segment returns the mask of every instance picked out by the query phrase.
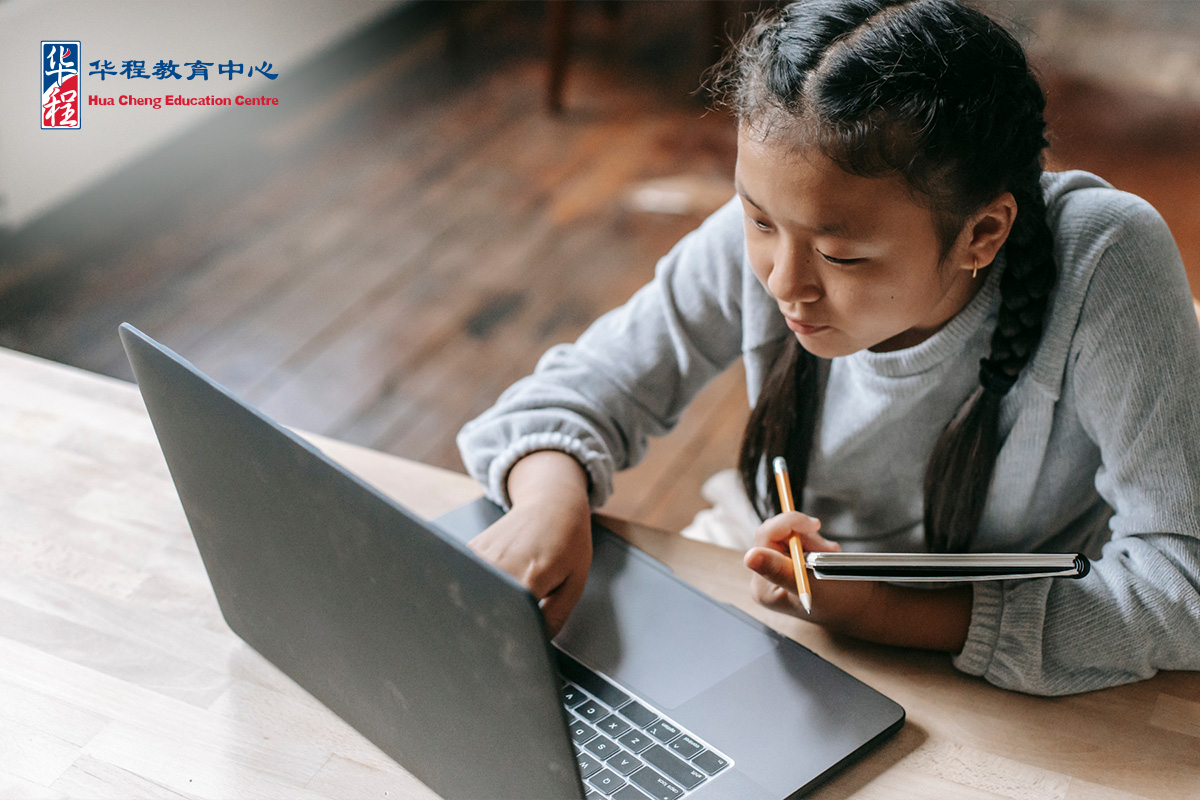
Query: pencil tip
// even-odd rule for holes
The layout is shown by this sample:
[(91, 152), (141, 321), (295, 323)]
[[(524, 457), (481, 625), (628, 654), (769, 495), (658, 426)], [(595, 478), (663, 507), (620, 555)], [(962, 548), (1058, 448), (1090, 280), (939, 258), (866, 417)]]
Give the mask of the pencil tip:
[(787, 472), (787, 465), (784, 457), (779, 456), (774, 458), (773, 463), (773, 469), (776, 474)]
[(807, 614), (811, 614), (811, 595), (804, 593), (799, 595), (802, 604)]

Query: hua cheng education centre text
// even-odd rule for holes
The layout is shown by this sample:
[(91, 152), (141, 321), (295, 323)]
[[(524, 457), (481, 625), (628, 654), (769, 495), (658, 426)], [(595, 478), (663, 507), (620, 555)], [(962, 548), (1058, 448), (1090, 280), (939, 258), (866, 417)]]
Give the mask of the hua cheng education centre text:
[(238, 95), (232, 98), (209, 95), (202, 97), (187, 97), (179, 95), (151, 96), (138, 96), (123, 94), (116, 97), (106, 97), (95, 95), (88, 95), (88, 106), (145, 106), (155, 110), (167, 106), (279, 106), (279, 98), (270, 96), (249, 97)]

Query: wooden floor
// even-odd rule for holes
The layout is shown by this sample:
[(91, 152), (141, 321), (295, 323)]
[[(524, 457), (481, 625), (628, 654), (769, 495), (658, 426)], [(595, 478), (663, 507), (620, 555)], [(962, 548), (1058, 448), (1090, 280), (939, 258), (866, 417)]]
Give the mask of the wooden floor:
[[(697, 5), (629, 4), (615, 20), (588, 4), (577, 15), (563, 115), (545, 113), (541, 5), (484, 3), (426, 12), (376, 27), (354, 48), (313, 66), (281, 88), (287, 100), (278, 113), (228, 115), (159, 152), (0, 244), (0, 344), (106, 374), (130, 378), (115, 330), (123, 320), (140, 327), (282, 422), (461, 471), (453, 435), (555, 343), (572, 340), (599, 314), (619, 304), (652, 276), (655, 260), (731, 191), (735, 138), (731, 124), (690, 93), (713, 53), (710, 18)], [(1156, 204), (1174, 230), (1200, 289), (1200, 144), (1192, 111), (1134, 100), (1100, 87), (1053, 78), (1051, 112), (1059, 127), (1053, 164), (1091, 168)], [(711, 473), (732, 464), (748, 408), (739, 366), (707, 387), (671, 435), (654, 443), (644, 464), (619, 476), (617, 493), (606, 511), (676, 530), (705, 505), (698, 488)], [(667, 214), (639, 208), (635, 190), (662, 178), (684, 186), (695, 205), (689, 213)], [(1121, 103), (1136, 105), (1147, 127), (1117, 113), (1095, 113)]]

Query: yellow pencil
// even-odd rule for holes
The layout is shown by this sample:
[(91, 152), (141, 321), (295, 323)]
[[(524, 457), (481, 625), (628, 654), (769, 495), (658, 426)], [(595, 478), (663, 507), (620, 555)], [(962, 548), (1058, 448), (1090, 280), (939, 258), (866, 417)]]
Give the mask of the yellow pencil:
[[(796, 575), (797, 589), (800, 600), (807, 613), (811, 613), (811, 606), (812, 600), (806, 571), (804, 565), (804, 555), (799, 536), (794, 534), (789, 541), (789, 546)], [(782, 511), (787, 512), (795, 510), (788, 474), (786, 460), (782, 457), (775, 457), (773, 465)]]

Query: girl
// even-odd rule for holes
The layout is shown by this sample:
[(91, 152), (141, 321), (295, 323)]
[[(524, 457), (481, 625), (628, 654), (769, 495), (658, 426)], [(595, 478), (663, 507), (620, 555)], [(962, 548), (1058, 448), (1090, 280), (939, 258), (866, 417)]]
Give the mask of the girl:
[[(1008, 688), (1044, 695), (1079, 692), (1146, 678), (1160, 669), (1200, 669), (1200, 402), (1200, 336), (1178, 250), (1159, 215), (1144, 202), (1086, 173), (1043, 174), (1044, 96), (1017, 42), (989, 17), (949, 0), (836, 0), (797, 3), (752, 27), (714, 81), (738, 119), (737, 196), (661, 259), (654, 280), (568, 345), (557, 346), (458, 437), (466, 467), (510, 513), (474, 541), (476, 551), (513, 574), (541, 599), (551, 629), (556, 631), (582, 592), (590, 559), (589, 511), (608, 499), (613, 471), (639, 462), (649, 435), (663, 435), (707, 381), (740, 356), (745, 359), (751, 413), (738, 460), (742, 484), (764, 520), (745, 559), (757, 601), (841, 632), (879, 642), (944, 650), (957, 668)], [(841, 549), (963, 551), (1083, 551), (1095, 560), (1087, 578), (976, 583), (972, 586), (921, 591), (884, 583), (813, 581), (813, 616), (801, 613), (786, 541), (796, 531), (809, 551)], [(786, 454), (802, 512), (782, 513), (768, 481), (769, 463)]]

